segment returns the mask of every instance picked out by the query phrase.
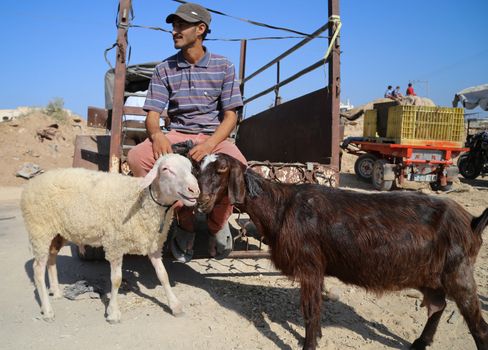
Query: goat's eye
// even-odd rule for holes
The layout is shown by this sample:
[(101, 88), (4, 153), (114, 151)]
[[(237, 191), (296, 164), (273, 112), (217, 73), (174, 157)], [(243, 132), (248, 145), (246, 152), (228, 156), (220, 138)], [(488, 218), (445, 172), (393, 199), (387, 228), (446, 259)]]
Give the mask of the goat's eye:
[(217, 173), (222, 174), (228, 171), (228, 167), (226, 166), (222, 166), (224, 167), (221, 167), (217, 169)]

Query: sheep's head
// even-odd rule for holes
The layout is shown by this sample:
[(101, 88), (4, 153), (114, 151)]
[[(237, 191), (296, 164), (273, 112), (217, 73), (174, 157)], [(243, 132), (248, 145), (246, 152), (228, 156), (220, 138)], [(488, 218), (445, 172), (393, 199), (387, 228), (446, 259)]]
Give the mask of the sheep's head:
[(186, 206), (193, 206), (197, 203), (197, 199), (200, 193), (197, 180), (192, 173), (192, 165), (190, 159), (178, 154), (167, 154), (160, 157), (155, 163), (152, 169), (143, 179), (140, 187), (145, 188), (152, 185), (152, 189), (162, 204), (169, 205), (179, 200)]
[(220, 201), (224, 196), (228, 196), (231, 204), (243, 203), (245, 195), (245, 187), (243, 171), (244, 166), (239, 161), (232, 157), (224, 154), (212, 154), (205, 157), (199, 165), (198, 180), (201, 191), (198, 201), (199, 210), (206, 213), (211, 212), (216, 203)]

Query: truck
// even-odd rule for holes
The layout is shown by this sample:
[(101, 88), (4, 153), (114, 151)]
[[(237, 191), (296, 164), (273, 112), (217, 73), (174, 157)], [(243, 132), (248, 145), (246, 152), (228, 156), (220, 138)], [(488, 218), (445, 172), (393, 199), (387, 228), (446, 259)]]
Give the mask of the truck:
[(396, 101), (391, 101), (373, 104), (374, 108), (365, 112), (364, 119), (363, 136), (347, 138), (342, 142), (341, 147), (347, 152), (358, 156), (354, 166), (355, 172), (359, 179), (372, 182), (375, 189), (382, 191), (387, 191), (402, 185), (407, 181), (427, 182), (433, 190), (447, 191), (451, 189), (453, 180), (458, 176), (458, 169), (453, 159), (466, 150), (464, 146), (464, 114), (462, 108), (456, 108), (433, 106), (406, 105)]

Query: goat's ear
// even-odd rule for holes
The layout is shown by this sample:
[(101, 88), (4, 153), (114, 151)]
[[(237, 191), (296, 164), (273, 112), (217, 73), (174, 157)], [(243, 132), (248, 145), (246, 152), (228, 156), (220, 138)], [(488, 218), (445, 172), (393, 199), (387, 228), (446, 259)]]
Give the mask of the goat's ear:
[(244, 175), (241, 166), (231, 166), (229, 175), (228, 192), (230, 204), (239, 204), (244, 203), (245, 195), (245, 184)]
[(149, 187), (150, 184), (154, 181), (158, 174), (160, 163), (161, 165), (162, 158), (160, 157), (155, 163), (153, 167), (143, 179), (141, 183), (140, 184), (140, 188), (143, 189)]

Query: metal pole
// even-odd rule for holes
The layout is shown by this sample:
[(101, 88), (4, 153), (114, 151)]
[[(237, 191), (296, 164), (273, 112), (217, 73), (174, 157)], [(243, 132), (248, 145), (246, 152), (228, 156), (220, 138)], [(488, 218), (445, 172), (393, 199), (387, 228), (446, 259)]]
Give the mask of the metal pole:
[[(328, 107), (332, 122), (331, 129), (332, 153), (331, 166), (338, 171), (339, 167), (339, 136), (340, 122), (339, 118), (340, 108), (340, 95), (341, 89), (340, 82), (340, 36), (339, 34), (330, 53), (328, 68), (329, 73), (328, 98)], [(329, 18), (339, 18), (339, 0), (328, 0), (328, 10)], [(337, 29), (338, 24), (337, 22), (329, 21), (329, 45), (334, 34)], [(337, 172), (336, 183), (339, 183), (339, 176)]]
[(276, 63), (277, 67), (277, 73), (276, 82), (277, 84), (275, 90), (275, 101), (274, 106), (281, 104), (281, 99), (279, 95), (279, 91), (280, 75), (280, 61), (279, 61)]
[(120, 168), (121, 146), (122, 116), (123, 112), (126, 69), (126, 54), (128, 42), (127, 37), (127, 33), (130, 20), (131, 8), (131, 0), (120, 0), (119, 7), (119, 11), (117, 35), (117, 43), (116, 58), (113, 101), (113, 105), (111, 127), (110, 154), (109, 161), (109, 172), (118, 173)]
[[(241, 43), (240, 50), (240, 61), (239, 70), (240, 90), (241, 94), (244, 98), (244, 87), (245, 81), (244, 83), (245, 73), (246, 58), (247, 46), (247, 40), (241, 40), (240, 43)], [(239, 111), (239, 121), (242, 120), (243, 116), (243, 109), (242, 107)]]

